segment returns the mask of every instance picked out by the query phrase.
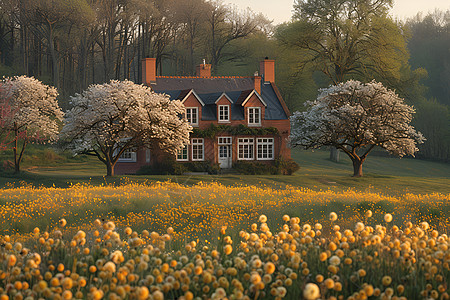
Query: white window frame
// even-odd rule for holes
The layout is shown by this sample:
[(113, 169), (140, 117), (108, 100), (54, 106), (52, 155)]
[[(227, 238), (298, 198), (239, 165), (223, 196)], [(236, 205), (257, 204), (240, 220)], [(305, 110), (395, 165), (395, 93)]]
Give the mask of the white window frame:
[[(274, 138), (257, 138), (256, 149), (256, 154), (257, 160), (274, 160)], [(266, 150), (266, 152), (263, 151)]]
[[(202, 138), (193, 138), (191, 141), (191, 152), (192, 158), (191, 156), (192, 161), (203, 161), (204, 159), (204, 139)], [(201, 148), (196, 148), (199, 147)]]
[[(185, 110), (185, 114), (186, 118), (191, 126), (198, 126), (199, 122), (199, 108), (197, 107), (186, 107)], [(195, 120), (193, 120), (193, 111), (195, 111)]]
[(185, 147), (177, 152), (176, 159), (178, 161), (188, 161), (189, 159), (189, 149), (188, 145), (185, 145)]
[[(261, 126), (261, 108), (259, 107), (248, 107), (247, 110), (247, 116), (248, 126)], [(256, 117), (258, 117), (258, 121), (260, 122), (255, 122)]]
[(118, 159), (118, 162), (136, 162), (137, 160), (137, 153), (135, 149), (129, 148), (125, 150)]
[(230, 105), (218, 105), (218, 122), (230, 122)]
[[(254, 142), (254, 138), (238, 138), (238, 160), (254, 160), (255, 151)], [(245, 155), (245, 148), (248, 148), (247, 153), (250, 155)]]
[(220, 136), (222, 137), (218, 137), (218, 145), (232, 145), (232, 137), (226, 136)]

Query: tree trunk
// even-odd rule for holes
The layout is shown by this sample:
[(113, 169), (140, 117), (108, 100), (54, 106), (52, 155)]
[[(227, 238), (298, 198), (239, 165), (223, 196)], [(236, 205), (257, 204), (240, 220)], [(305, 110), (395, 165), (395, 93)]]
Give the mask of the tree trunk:
[(20, 172), (20, 164), (23, 157), (23, 154), (28, 142), (28, 141), (27, 137), (25, 137), (22, 148), (19, 154), (18, 153), (19, 141), (18, 143), (19, 137), (19, 129), (16, 124), (14, 124), (14, 128), (15, 138), (13, 150), (14, 160), (15, 169), (14, 173), (16, 173), (16, 174)]
[(111, 177), (114, 176), (114, 165), (111, 164), (111, 162), (107, 162), (106, 164), (107, 170), (107, 177)]
[(352, 158), (354, 172), (353, 177), (361, 177), (363, 176), (362, 167), (363, 161), (358, 158), (354, 158), (353, 160)]
[(107, 177), (111, 177), (114, 176), (114, 170), (115, 162), (111, 159), (110, 153), (103, 153), (105, 154), (105, 158), (104, 162), (107, 168)]
[(14, 173), (16, 173), (16, 174), (20, 172), (20, 162), (18, 160), (17, 154), (18, 140), (17, 136), (18, 132), (17, 128), (15, 128), (15, 143), (13, 148), (14, 156), (14, 163), (15, 169)]
[(330, 149), (330, 160), (335, 162), (339, 162), (340, 158), (340, 157), (339, 153), (340, 155), (339, 149), (336, 148), (332, 146)]
[(53, 37), (53, 33), (51, 25), (49, 25), (49, 29), (48, 42), (49, 50), (51, 59), (52, 71), (52, 78), (53, 84), (56, 88), (60, 92), (59, 74), (58, 58), (57, 57), (58, 53), (56, 52), (58, 51), (55, 47)]

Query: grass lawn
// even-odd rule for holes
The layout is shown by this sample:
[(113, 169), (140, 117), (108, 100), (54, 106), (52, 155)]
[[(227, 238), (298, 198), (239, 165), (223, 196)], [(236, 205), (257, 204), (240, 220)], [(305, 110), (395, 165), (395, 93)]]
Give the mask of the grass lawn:
[(18, 176), (11, 174), (3, 174), (0, 178), (0, 186), (17, 185), (26, 183), (38, 186), (54, 186), (65, 187), (73, 183), (81, 182), (90, 183), (95, 185), (107, 183), (122, 183), (131, 180), (135, 182), (171, 180), (178, 183), (191, 185), (201, 181), (205, 182), (216, 181), (226, 185), (249, 185), (253, 184), (280, 187), (287, 185), (309, 188), (316, 190), (329, 189), (340, 191), (350, 188), (362, 191), (368, 190), (381, 193), (397, 195), (407, 193), (421, 194), (437, 192), (442, 193), (450, 193), (450, 164), (441, 163), (409, 158), (400, 159), (376, 156), (369, 156), (363, 167), (364, 176), (360, 178), (353, 178), (351, 161), (342, 153), (340, 163), (333, 162), (329, 160), (327, 151), (306, 151), (293, 149), (292, 156), (301, 166), (300, 170), (291, 176), (255, 175), (238, 175), (234, 174), (212, 175), (156, 176), (117, 176), (113, 178), (104, 178), (105, 166), (95, 158), (84, 158), (77, 160), (67, 160), (63, 163), (56, 163), (37, 166), (33, 166), (29, 160), (24, 163), (24, 172)]

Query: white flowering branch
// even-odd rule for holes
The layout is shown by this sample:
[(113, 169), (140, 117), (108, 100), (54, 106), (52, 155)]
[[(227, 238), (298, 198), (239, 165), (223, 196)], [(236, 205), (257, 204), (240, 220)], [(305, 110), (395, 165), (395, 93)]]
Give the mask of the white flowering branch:
[(109, 83), (92, 85), (84, 92), (72, 97), (73, 108), (67, 112), (64, 126), (61, 135), (65, 148), (71, 149), (75, 154), (80, 153), (95, 156), (106, 165), (108, 177), (114, 175), (114, 167), (121, 155), (128, 149), (143, 147), (151, 148), (158, 147), (164, 151), (174, 154), (189, 143), (189, 134), (192, 129), (186, 119), (180, 117), (184, 112), (184, 105), (178, 100), (172, 101), (165, 95), (155, 93), (148, 87), (136, 84), (130, 81), (113, 81)]
[(347, 154), (352, 159), (354, 170), (354, 176), (362, 176), (362, 164), (374, 147), (378, 146), (397, 156), (414, 155), (418, 150), (416, 143), (422, 143), (425, 139), (421, 133), (416, 131), (410, 124), (415, 110), (404, 102), (394, 91), (386, 89), (382, 84), (374, 81), (365, 84), (358, 81), (352, 80), (321, 90), (317, 100), (306, 102), (307, 110), (303, 112), (295, 112), (291, 118), (291, 145), (311, 149), (318, 148), (322, 146), (333, 146)]
[[(59, 123), (63, 118), (63, 113), (58, 104), (56, 99), (58, 94), (55, 88), (46, 85), (33, 77), (21, 76), (3, 79), (1, 83), (0, 96), (2, 104), (1, 122), (2, 130), (9, 133), (13, 138), (13, 147), (15, 168), (15, 172), (19, 172), (22, 159), (27, 145), (31, 142), (49, 142), (57, 140), (59, 129)], [(23, 145), (18, 144), (21, 140)], [(7, 108), (7, 112), (2, 110)]]

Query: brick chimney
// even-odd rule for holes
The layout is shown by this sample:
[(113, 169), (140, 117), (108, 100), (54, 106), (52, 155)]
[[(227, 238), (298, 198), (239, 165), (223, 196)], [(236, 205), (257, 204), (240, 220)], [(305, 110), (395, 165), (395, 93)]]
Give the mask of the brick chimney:
[(156, 58), (144, 58), (142, 61), (142, 83), (148, 85), (149, 87), (151, 83), (156, 81)]
[(202, 77), (207, 78), (211, 77), (211, 64), (206, 64), (204, 59), (203, 64), (198, 65), (196, 68), (196, 76), (198, 77)]
[(267, 83), (269, 82), (274, 83), (275, 81), (275, 60), (271, 60), (267, 57), (262, 61), (260, 63), (260, 72), (264, 79), (264, 82)]
[(261, 83), (262, 77), (260, 76), (255, 75), (254, 78), (254, 88), (258, 93), (259, 94), (261, 95)]

